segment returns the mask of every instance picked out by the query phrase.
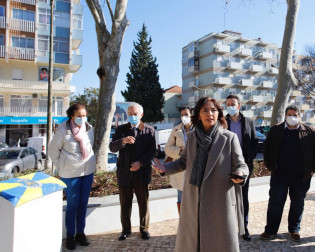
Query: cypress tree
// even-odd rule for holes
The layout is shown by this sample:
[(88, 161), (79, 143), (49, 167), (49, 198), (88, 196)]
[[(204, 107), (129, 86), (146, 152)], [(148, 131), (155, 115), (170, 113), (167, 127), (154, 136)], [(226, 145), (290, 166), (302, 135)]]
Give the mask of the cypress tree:
[(157, 122), (163, 120), (164, 118), (162, 111), (164, 104), (164, 98), (163, 94), (164, 92), (159, 82), (158, 65), (156, 62), (156, 58), (152, 56), (151, 46), (150, 45), (152, 41), (151, 37), (148, 37), (148, 31), (144, 23), (142, 29), (138, 34), (138, 41), (133, 43), (134, 47), (131, 57), (129, 71), (127, 74), (127, 90), (121, 92), (126, 101), (131, 101), (136, 102), (142, 105), (144, 109), (144, 115), (141, 121), (148, 122)]

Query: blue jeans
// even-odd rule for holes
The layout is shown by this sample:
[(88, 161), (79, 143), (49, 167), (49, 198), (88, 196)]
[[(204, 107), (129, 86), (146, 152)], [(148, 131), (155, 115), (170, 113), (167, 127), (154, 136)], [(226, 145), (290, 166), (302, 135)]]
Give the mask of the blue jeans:
[(182, 197), (182, 192), (184, 191), (178, 190), (177, 189), (178, 197), (177, 203), (181, 203)]
[(71, 236), (75, 234), (75, 226), (77, 233), (84, 233), (86, 214), (88, 201), (93, 181), (93, 173), (86, 176), (71, 178), (59, 178), (68, 186), (65, 190), (66, 195), (67, 199), (67, 203), (65, 219), (65, 223), (67, 231), (67, 236)]
[(310, 180), (303, 181), (296, 176), (287, 177), (282, 175), (283, 176), (271, 176), (270, 185), (269, 196), (270, 196), (268, 205), (267, 216), (267, 224), (264, 231), (270, 234), (277, 234), (281, 220), (284, 206), (289, 191), (290, 200), (291, 200), (288, 219), (288, 231), (292, 233), (296, 232), (298, 233), (300, 229), (300, 225), (304, 208), (304, 201), (306, 194), (310, 187)]

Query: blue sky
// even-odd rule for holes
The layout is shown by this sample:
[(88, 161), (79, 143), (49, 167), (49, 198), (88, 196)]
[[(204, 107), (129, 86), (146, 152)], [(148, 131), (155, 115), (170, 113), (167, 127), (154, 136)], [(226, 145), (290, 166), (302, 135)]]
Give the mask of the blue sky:
[[(126, 89), (126, 75), (129, 70), (130, 59), (134, 41), (137, 41), (137, 35), (144, 22), (152, 39), (152, 53), (157, 59), (160, 81), (162, 88), (167, 88), (173, 85), (181, 85), (181, 49), (190, 42), (212, 32), (221, 32), (226, 29), (241, 32), (243, 37), (250, 38), (256, 38), (261, 37), (263, 41), (274, 43), (281, 47), (284, 29), (287, 6), (285, 0), (275, 0), (273, 4), (271, 0), (231, 0), (227, 1), (218, 0), (129, 0), (127, 10), (127, 17), (130, 22), (124, 36), (119, 74), (116, 87), (116, 101), (124, 101), (120, 91)], [(76, 86), (76, 92), (82, 94), (85, 87), (99, 87), (99, 80), (95, 72), (99, 65), (97, 47), (95, 24), (85, 1), (80, 1), (84, 8), (84, 32), (83, 41), (80, 47), (80, 53), (83, 57), (82, 67), (72, 78), (71, 85)], [(306, 44), (315, 44), (315, 35), (314, 31), (315, 21), (315, 0), (301, 0), (295, 39), (295, 48), (298, 53), (303, 53)], [(103, 7), (109, 31), (111, 28), (107, 9)], [(111, 0), (113, 10), (116, 1)], [(102, 0), (101, 4), (106, 3)]]

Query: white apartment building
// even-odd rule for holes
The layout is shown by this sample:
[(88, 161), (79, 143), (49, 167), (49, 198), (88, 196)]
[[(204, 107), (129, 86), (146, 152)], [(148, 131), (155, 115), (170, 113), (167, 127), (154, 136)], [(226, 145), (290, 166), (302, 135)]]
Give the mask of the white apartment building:
[[(48, 69), (49, 61), (50, 15), (50, 0), (0, 0), (0, 140), (12, 145), (22, 138), (33, 136), (45, 135), (47, 118)], [(54, 50), (53, 55), (54, 59), (53, 74), (53, 119), (56, 124), (60, 123), (66, 119), (66, 110), (69, 105), (69, 97), (74, 88), (70, 84), (72, 74), (78, 71), (82, 64), (82, 57), (78, 51), (83, 37), (83, 6), (79, 4), (81, 0), (55, 0), (53, 35), (54, 33)]]
[[(229, 94), (234, 94), (239, 96), (242, 102), (242, 112), (245, 116), (253, 118), (256, 126), (265, 126), (270, 125), (272, 110), (277, 88), (278, 63), (280, 58), (277, 44), (265, 42), (260, 39), (251, 39), (243, 38), (241, 33), (230, 31), (225, 31), (221, 33), (211, 33), (197, 40), (190, 43), (182, 49), (182, 78), (183, 88), (182, 101), (183, 105), (187, 105), (193, 107), (198, 99), (204, 96), (210, 96), (221, 102), (223, 106), (226, 98)], [(295, 90), (292, 95), (291, 100), (302, 94)], [(303, 109), (304, 103), (298, 106)]]

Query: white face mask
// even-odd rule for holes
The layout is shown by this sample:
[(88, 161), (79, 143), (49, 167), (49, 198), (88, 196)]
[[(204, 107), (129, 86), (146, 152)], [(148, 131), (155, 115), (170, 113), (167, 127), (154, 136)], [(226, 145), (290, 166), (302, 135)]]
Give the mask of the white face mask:
[(299, 122), (299, 118), (294, 116), (288, 116), (286, 119), (287, 124), (289, 124), (291, 126), (296, 126)]
[(181, 120), (184, 125), (190, 124), (191, 122), (191, 118), (188, 116), (183, 116), (182, 115)]
[(76, 117), (74, 121), (76, 125), (77, 124), (79, 126), (80, 126), (86, 122), (87, 120), (87, 118), (85, 117)]

